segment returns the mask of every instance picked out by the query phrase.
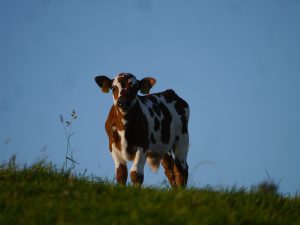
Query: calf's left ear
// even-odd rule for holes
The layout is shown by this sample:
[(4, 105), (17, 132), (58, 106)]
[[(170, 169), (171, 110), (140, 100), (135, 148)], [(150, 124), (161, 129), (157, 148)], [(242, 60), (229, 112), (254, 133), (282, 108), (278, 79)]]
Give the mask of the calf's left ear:
[(139, 81), (139, 88), (142, 94), (149, 94), (150, 89), (155, 85), (156, 81), (155, 79), (150, 77), (147, 77)]
[(97, 76), (96, 78), (95, 76), (95, 81), (98, 85), (101, 88), (102, 92), (107, 93), (109, 92), (109, 88), (110, 90), (112, 86), (112, 80), (105, 76)]

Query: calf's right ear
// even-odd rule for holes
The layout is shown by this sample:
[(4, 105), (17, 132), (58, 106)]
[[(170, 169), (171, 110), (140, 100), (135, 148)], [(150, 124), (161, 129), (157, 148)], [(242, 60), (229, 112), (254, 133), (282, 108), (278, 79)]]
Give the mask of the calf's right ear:
[(105, 76), (97, 76), (96, 78), (95, 76), (95, 81), (98, 85), (101, 88), (102, 92), (107, 93), (109, 92), (109, 88), (110, 90), (112, 86), (112, 80)]

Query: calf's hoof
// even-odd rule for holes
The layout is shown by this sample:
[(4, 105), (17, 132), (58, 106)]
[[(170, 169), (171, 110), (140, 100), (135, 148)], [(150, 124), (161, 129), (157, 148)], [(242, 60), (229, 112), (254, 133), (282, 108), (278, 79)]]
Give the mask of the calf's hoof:
[(131, 171), (130, 175), (132, 183), (136, 186), (141, 186), (143, 182), (144, 178), (144, 175), (143, 174), (139, 174), (135, 171)]
[(180, 171), (179, 173), (177, 172), (175, 172), (175, 179), (176, 187), (180, 187), (182, 188), (186, 187), (188, 179), (188, 170), (184, 170)]
[(175, 182), (177, 187), (184, 187), (182, 188), (186, 187), (188, 179), (188, 167), (185, 169), (183, 169), (181, 165), (175, 161), (174, 170), (175, 178)]

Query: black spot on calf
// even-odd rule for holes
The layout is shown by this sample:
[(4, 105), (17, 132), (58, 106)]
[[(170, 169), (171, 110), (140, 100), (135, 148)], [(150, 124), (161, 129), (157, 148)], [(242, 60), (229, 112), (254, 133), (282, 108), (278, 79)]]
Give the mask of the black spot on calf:
[(153, 107), (153, 109), (158, 116), (160, 117), (161, 115), (161, 111), (157, 104), (154, 104)]
[(168, 109), (167, 108), (163, 103), (160, 103), (159, 106), (162, 111), (163, 116), (163, 120), (161, 122), (161, 139), (162, 143), (167, 144), (169, 143), (170, 137), (170, 125), (172, 121), (172, 116)]
[(152, 143), (155, 144), (156, 142), (154, 138), (154, 134), (152, 132), (150, 138)]
[(154, 120), (154, 130), (157, 131), (160, 129), (160, 123), (157, 117), (155, 117)]
[(152, 118), (154, 115), (154, 111), (149, 107), (148, 109), (151, 116)]

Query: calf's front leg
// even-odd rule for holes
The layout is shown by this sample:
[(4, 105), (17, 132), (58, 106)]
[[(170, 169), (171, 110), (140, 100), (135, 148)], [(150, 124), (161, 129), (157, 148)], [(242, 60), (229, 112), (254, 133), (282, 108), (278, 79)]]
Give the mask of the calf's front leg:
[(138, 148), (134, 159), (133, 164), (130, 171), (130, 175), (132, 183), (136, 186), (141, 186), (143, 182), (144, 178), (144, 168), (146, 160), (146, 153), (143, 148)]
[(115, 166), (115, 176), (118, 184), (125, 185), (126, 185), (128, 174), (127, 168), (126, 161), (122, 159), (121, 154), (121, 152), (117, 149), (113, 149), (113, 151), (111, 152), (113, 160), (114, 160)]

